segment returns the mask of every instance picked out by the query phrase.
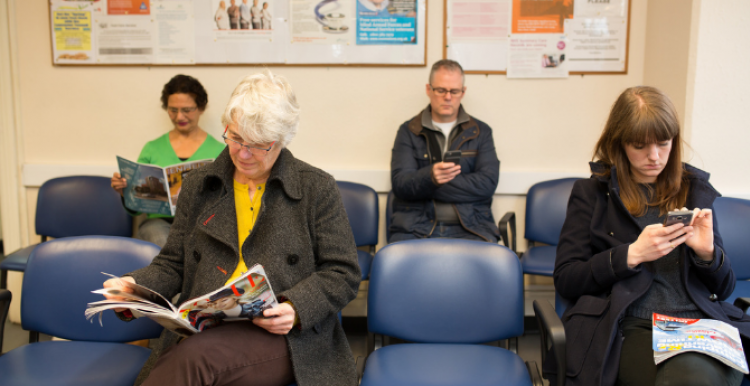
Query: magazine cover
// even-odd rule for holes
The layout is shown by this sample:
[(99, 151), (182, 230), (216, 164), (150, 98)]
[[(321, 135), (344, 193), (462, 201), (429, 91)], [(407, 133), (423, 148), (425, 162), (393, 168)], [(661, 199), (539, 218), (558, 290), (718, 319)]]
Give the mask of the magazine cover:
[(748, 375), (748, 366), (744, 353), (739, 332), (736, 328), (724, 322), (710, 319), (696, 319), (676, 318), (655, 313), (653, 313), (653, 346), (655, 363), (658, 364), (671, 357), (684, 352), (699, 352), (710, 356)]
[(177, 200), (183, 181), (189, 172), (214, 161), (210, 159), (186, 162), (164, 168), (155, 165), (141, 164), (117, 156), (118, 165), (121, 176), (127, 180), (127, 186), (123, 191), (125, 206), (131, 210), (144, 213), (153, 213), (174, 216)]
[(176, 307), (161, 295), (143, 286), (125, 281), (122, 282), (129, 292), (108, 288), (91, 291), (97, 294), (116, 296), (119, 300), (105, 300), (89, 303), (84, 316), (91, 321), (96, 314), (100, 314), (99, 320), (101, 324), (101, 311), (117, 308), (125, 308), (130, 310), (134, 317), (149, 317), (166, 328), (186, 337), (228, 321), (250, 319), (263, 316), (263, 311), (278, 306), (277, 300), (262, 265), (256, 264), (244, 274), (232, 282), (210, 293), (187, 301)]

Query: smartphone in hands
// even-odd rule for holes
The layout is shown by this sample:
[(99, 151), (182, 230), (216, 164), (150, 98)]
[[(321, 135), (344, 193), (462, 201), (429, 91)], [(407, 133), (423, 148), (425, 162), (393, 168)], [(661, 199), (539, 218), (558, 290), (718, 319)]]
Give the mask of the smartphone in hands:
[(462, 152), (461, 150), (455, 150), (451, 151), (446, 151), (443, 157), (443, 162), (451, 162), (457, 165), (459, 164)]
[(678, 211), (669, 211), (663, 225), (666, 227), (673, 225), (677, 223), (682, 223), (686, 226), (689, 226), (692, 220), (694, 213), (693, 211), (686, 211), (680, 210)]

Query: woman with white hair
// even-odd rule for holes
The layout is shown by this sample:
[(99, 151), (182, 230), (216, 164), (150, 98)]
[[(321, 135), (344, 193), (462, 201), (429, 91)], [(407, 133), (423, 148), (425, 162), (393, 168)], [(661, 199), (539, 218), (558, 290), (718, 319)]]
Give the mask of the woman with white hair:
[[(337, 314), (356, 295), (360, 279), (356, 247), (337, 186), (332, 176), (297, 159), (286, 148), (297, 131), (300, 110), (290, 85), (285, 78), (266, 72), (246, 77), (234, 90), (222, 119), (226, 127), (224, 137), (227, 147), (213, 163), (191, 173), (183, 187), (174, 223), (165, 246), (149, 266), (104, 283), (105, 287), (125, 289), (120, 280), (132, 281), (155, 290), (167, 298), (180, 294), (177, 304), (215, 290), (233, 280), (255, 264), (262, 264), (280, 303), (278, 307), (264, 311), (264, 317), (249, 321), (227, 322), (182, 340), (166, 329), (136, 382), (145, 385), (286, 385), (296, 381), (300, 385), (356, 385), (355, 363)], [(133, 317), (125, 311), (118, 315), (125, 320)]]

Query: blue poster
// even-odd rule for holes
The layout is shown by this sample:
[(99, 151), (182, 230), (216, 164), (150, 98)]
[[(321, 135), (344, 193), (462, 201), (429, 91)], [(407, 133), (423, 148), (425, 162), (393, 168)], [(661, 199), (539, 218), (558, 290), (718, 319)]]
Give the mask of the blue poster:
[(417, 0), (357, 0), (357, 32), (356, 45), (362, 45), (416, 44)]

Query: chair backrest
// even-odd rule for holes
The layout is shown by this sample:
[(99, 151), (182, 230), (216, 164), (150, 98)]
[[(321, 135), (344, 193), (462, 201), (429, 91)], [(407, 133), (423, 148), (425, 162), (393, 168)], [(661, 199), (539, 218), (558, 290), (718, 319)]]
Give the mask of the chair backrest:
[(337, 181), (338, 186), (354, 236), (355, 242), (357, 246), (374, 246), (378, 244), (379, 221), (379, 209), (378, 196), (374, 189), (362, 184), (343, 181)]
[(21, 296), (21, 314), (23, 328), (71, 340), (124, 342), (159, 337), (162, 327), (145, 318), (126, 323), (118, 319), (113, 312), (104, 312), (101, 327), (97, 318), (91, 322), (86, 320), (84, 313), (89, 302), (104, 300), (101, 295), (92, 294), (91, 291), (102, 288), (102, 283), (108, 279), (102, 272), (118, 276), (148, 265), (161, 249), (157, 245), (136, 239), (110, 236), (84, 236), (55, 239), (39, 245), (31, 252), (23, 280), (23, 290)]
[(737, 280), (746, 280), (750, 279), (750, 239), (747, 232), (750, 227), (750, 200), (725, 197), (718, 197), (714, 203), (714, 214), (718, 223), (718, 231), (722, 238), (724, 249), (731, 262)]
[(568, 202), (574, 183), (580, 178), (565, 178), (554, 180), (544, 181), (534, 185), (529, 189), (526, 200), (525, 223), (525, 238), (530, 241), (539, 242), (550, 245), (557, 245), (566, 215)]
[(45, 182), (40, 188), (37, 201), (35, 225), (37, 234), (56, 238), (73, 236), (96, 235), (104, 235), (128, 237), (132, 236), (132, 218), (123, 208), (121, 198), (111, 187), (110, 178), (95, 176), (72, 176), (51, 179)]
[(506, 339), (523, 334), (524, 303), (523, 294), (523, 278), (520, 264), (516, 255), (506, 247), (490, 243), (458, 239), (420, 239), (403, 241), (387, 245), (377, 252), (372, 267), (368, 292), (368, 329), (372, 332), (415, 342), (446, 343), (480, 343)]
[(387, 196), (385, 216), (386, 226), (385, 230), (386, 234), (386, 242), (389, 242), (390, 238), (390, 230), (391, 220), (393, 212), (393, 204), (395, 196), (392, 190), (390, 190)]

